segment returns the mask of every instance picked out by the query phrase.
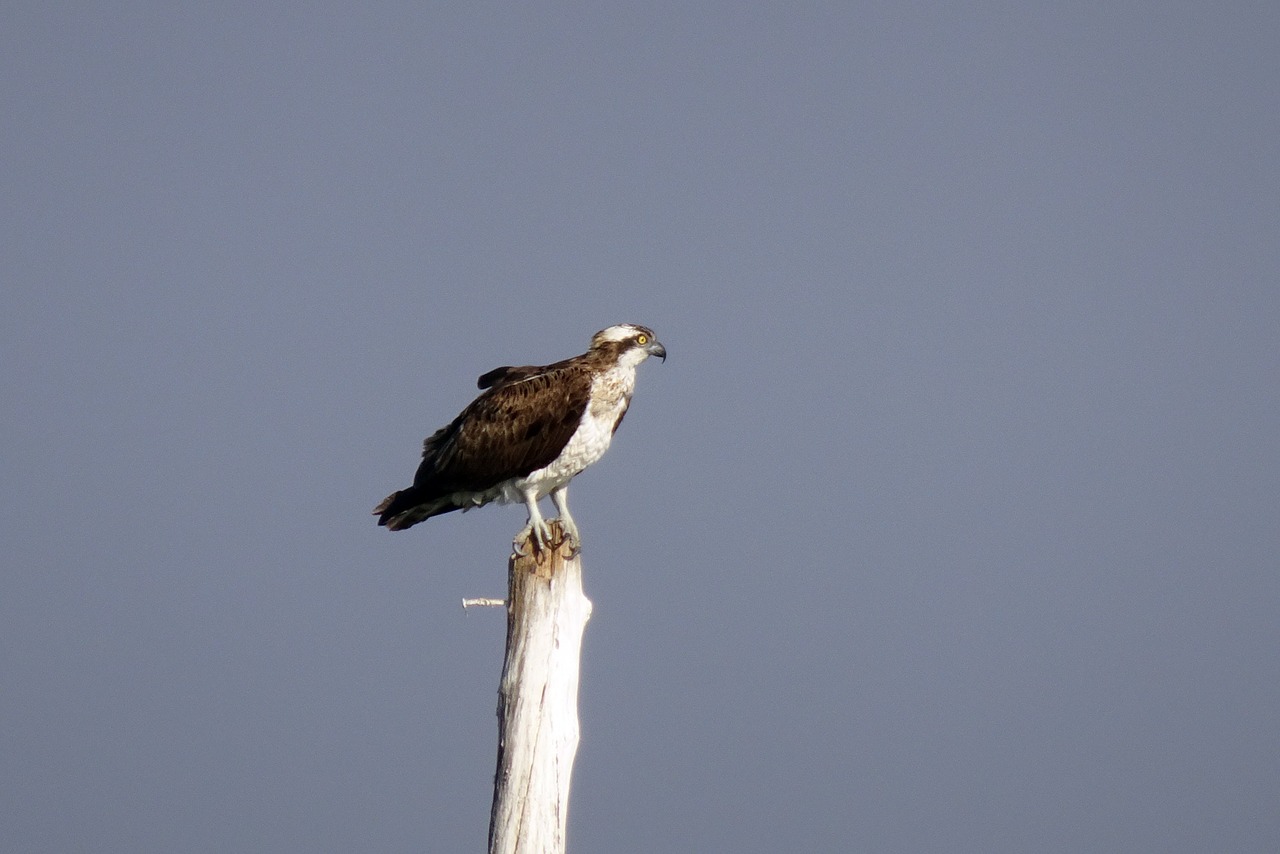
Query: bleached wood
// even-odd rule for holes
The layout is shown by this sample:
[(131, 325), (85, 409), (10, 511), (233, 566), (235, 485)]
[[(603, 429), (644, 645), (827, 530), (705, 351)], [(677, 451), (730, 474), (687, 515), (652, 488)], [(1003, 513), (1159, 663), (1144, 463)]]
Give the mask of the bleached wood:
[(506, 600), (502, 599), (486, 597), (475, 597), (473, 598), (464, 598), (462, 601), (462, 606), (465, 610), (471, 607), (502, 607), (506, 605)]
[(500, 735), (489, 839), (489, 854), (564, 854), (571, 773), (579, 738), (577, 703), (581, 639), (593, 606), (583, 593), (581, 561), (567, 542), (558, 520), (552, 520), (552, 541), (557, 547), (534, 554), (527, 541), (517, 543), (509, 563), (508, 631), (498, 710)]

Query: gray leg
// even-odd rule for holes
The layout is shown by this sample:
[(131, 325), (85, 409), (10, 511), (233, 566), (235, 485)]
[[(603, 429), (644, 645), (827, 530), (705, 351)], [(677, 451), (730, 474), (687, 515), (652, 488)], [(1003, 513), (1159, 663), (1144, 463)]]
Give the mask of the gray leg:
[(529, 515), (528, 524), (525, 529), (531, 533), (535, 546), (540, 549), (545, 548), (550, 544), (550, 531), (540, 512), (538, 507), (536, 490), (523, 490), (522, 495)]
[(581, 540), (579, 532), (569, 510), (567, 502), (567, 484), (551, 490), (550, 496), (558, 512), (564, 530), (574, 543), (574, 552), (580, 548)]

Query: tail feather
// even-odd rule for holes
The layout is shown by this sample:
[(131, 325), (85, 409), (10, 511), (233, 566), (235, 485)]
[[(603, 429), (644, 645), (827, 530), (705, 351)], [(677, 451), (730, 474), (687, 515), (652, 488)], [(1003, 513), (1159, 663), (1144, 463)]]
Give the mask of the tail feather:
[(445, 498), (437, 497), (430, 497), (417, 487), (410, 487), (387, 496), (372, 512), (379, 516), (378, 525), (387, 527), (391, 531), (403, 530), (434, 516), (462, 509)]

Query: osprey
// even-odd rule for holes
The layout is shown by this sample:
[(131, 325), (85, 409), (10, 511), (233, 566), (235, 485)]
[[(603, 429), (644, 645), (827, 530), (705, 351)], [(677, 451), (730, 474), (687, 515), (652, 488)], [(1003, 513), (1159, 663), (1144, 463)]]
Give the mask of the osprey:
[(484, 391), (449, 424), (425, 439), (422, 460), (411, 487), (392, 493), (373, 510), (380, 525), (394, 531), (405, 529), (434, 516), (496, 502), (523, 502), (528, 512), (528, 525), (520, 534), (531, 533), (536, 548), (550, 545), (550, 530), (537, 508), (539, 499), (550, 494), (566, 533), (577, 543), (578, 532), (567, 505), (567, 487), (572, 478), (603, 456), (626, 412), (634, 390), (637, 366), (651, 355), (665, 360), (666, 350), (648, 327), (622, 323), (595, 333), (586, 353), (546, 366), (499, 367), (480, 376), (477, 386)]

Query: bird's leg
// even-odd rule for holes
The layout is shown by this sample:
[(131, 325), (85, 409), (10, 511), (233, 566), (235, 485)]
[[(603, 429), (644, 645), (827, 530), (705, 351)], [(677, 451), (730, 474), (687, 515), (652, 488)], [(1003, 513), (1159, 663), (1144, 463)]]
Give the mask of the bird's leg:
[[(521, 533), (522, 536), (527, 530), (530, 534), (536, 552), (550, 546), (550, 530), (540, 513), (538, 506), (538, 497), (535, 489), (522, 490), (522, 495), (529, 514), (528, 524)], [(516, 538), (520, 540), (520, 535)]]
[(552, 490), (550, 496), (557, 510), (565, 533), (571, 544), (571, 551), (575, 556), (581, 549), (581, 540), (577, 526), (570, 513), (567, 502), (567, 483)]

